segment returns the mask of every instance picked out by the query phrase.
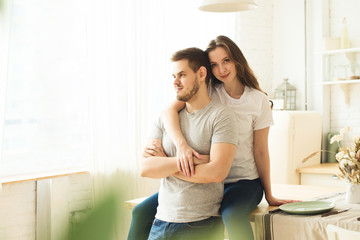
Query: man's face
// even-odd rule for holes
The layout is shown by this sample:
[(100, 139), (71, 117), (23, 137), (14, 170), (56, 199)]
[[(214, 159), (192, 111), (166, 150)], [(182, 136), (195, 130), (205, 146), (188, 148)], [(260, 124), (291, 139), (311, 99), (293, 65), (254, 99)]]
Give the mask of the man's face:
[(174, 83), (175, 90), (177, 94), (177, 100), (186, 102), (188, 101), (198, 92), (199, 88), (199, 82), (197, 76), (197, 75), (188, 65), (188, 60), (179, 60), (181, 61), (174, 62), (174, 67), (173, 71)]

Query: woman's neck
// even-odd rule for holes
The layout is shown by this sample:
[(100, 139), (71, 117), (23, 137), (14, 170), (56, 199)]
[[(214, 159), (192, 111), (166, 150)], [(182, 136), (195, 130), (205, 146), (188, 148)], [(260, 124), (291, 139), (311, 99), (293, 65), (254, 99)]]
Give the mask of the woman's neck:
[(239, 99), (242, 95), (244, 91), (245, 87), (239, 80), (235, 79), (234, 80), (234, 81), (226, 83), (224, 83), (224, 88), (225, 90), (232, 98)]

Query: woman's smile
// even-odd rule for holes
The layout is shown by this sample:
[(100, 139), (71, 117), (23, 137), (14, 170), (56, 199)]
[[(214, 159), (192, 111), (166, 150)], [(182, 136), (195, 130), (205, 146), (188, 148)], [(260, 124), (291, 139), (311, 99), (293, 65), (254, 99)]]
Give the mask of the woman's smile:
[(228, 77), (230, 74), (231, 73), (228, 73), (224, 75), (221, 75), (221, 79), (222, 77), (223, 79)]

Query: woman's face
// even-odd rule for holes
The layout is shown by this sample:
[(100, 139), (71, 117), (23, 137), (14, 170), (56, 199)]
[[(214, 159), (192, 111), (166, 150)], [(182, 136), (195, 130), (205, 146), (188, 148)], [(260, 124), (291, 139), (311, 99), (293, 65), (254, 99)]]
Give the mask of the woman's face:
[(216, 78), (225, 83), (228, 83), (233, 81), (236, 80), (237, 76), (236, 67), (235, 69), (235, 64), (229, 57), (229, 56), (223, 47), (216, 47), (214, 50), (210, 51), (208, 55), (209, 57), (210, 63), (212, 70), (212, 72)]

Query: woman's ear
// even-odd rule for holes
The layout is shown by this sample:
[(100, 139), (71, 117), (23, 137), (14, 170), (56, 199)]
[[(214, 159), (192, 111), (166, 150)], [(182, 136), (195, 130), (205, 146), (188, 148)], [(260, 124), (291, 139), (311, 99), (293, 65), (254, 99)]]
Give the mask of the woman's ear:
[(201, 66), (198, 71), (200, 79), (203, 81), (205, 81), (207, 75), (207, 71), (206, 67), (202, 66)]

